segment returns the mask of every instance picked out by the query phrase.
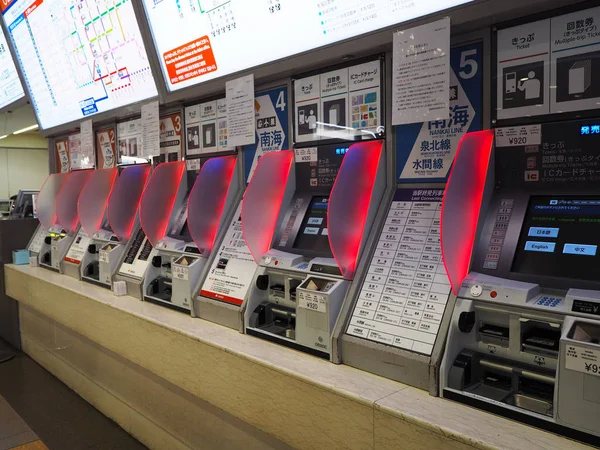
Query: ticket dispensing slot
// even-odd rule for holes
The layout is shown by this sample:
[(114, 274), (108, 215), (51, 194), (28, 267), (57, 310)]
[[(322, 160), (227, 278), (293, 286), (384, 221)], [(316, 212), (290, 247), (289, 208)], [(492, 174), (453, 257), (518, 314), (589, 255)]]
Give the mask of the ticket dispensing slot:
[[(84, 170), (71, 173), (64, 183), (60, 191), (56, 200), (56, 209), (58, 222), (61, 226), (60, 231), (53, 236), (51, 242), (51, 247), (50, 268), (54, 270), (61, 271), (64, 266), (63, 261), (71, 245), (79, 227), (79, 219), (77, 207), (79, 196), (93, 172), (89, 170)], [(48, 261), (41, 261), (40, 263), (45, 265)]]
[(263, 185), (259, 165), (243, 199), (242, 218), (244, 237), (252, 254), (259, 265), (255, 273), (246, 304), (245, 331), (250, 334), (308, 352), (316, 356), (330, 359), (333, 331), (355, 270), (359, 252), (364, 243), (365, 231), (369, 229), (383, 192), (382, 142), (371, 141), (353, 145), (342, 152), (338, 146), (323, 146), (311, 149), (297, 149), (294, 168), (295, 194), (282, 207), (274, 238), (271, 231), (273, 226), (266, 228), (257, 217), (271, 186), (268, 175)]
[(56, 200), (61, 189), (64, 183), (70, 174), (68, 173), (50, 174), (41, 189), (37, 201), (37, 216), (40, 222), (39, 226), (28, 245), (30, 255), (37, 258), (40, 265), (43, 261), (45, 267), (49, 267), (51, 263), (51, 240), (50, 233), (60, 232), (62, 228), (57, 222), (56, 205)]

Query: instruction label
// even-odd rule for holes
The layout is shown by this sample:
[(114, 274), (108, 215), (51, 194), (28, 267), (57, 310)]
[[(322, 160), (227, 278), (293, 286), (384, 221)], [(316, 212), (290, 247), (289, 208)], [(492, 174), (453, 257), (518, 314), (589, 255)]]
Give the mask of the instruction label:
[(567, 345), (566, 348), (565, 356), (566, 369), (573, 370), (580, 372), (597, 376), (600, 376), (600, 351), (573, 345)]
[(397, 189), (370, 266), (355, 306), (347, 333), (351, 335), (424, 354), (431, 355), (450, 293), (450, 285), (442, 260), (440, 240), (440, 218), (443, 189)]
[(242, 234), (241, 213), (241, 204), (240, 202), (226, 235), (210, 268), (209, 273), (200, 291), (200, 295), (206, 297), (222, 301), (239, 306), (243, 303), (253, 278), (257, 266), (245, 242)]
[(325, 296), (320, 294), (307, 292), (306, 291), (298, 290), (298, 307), (318, 312), (327, 313), (327, 300)]
[(84, 229), (80, 229), (75, 238), (67, 254), (64, 259), (67, 263), (68, 262), (79, 265), (83, 259), (84, 256), (87, 249), (91, 243), (91, 240), (83, 230)]

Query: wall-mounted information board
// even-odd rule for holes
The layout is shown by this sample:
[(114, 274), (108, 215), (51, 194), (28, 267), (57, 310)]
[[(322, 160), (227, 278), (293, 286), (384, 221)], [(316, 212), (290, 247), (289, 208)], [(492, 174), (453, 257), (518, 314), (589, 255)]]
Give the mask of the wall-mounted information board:
[(66, 0), (8, 0), (1, 3), (3, 18), (15, 48), (17, 60), (23, 71), (26, 85), (41, 128), (46, 129), (77, 120), (90, 115), (128, 105), (158, 95), (132, 4), (130, 0), (86, 2), (73, 2)]

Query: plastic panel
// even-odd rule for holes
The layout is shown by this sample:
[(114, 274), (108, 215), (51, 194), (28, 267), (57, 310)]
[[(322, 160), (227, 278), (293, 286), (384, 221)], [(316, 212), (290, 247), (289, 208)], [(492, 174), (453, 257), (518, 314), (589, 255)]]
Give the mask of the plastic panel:
[(449, 278), (453, 292), (457, 295), (460, 285), (468, 273), (481, 206), (494, 138), (494, 132), (490, 130), (469, 133), (460, 141), (444, 195), (441, 216), (441, 238), (442, 254), (447, 274)]
[(154, 246), (165, 236), (182, 178), (185, 172), (186, 166), (186, 161), (178, 161), (160, 164), (156, 167), (142, 195), (139, 214), (141, 226), (151, 244)]
[(94, 171), (80, 194), (78, 202), (78, 215), (80, 219), (81, 226), (88, 236), (92, 236), (102, 225), (102, 221), (107, 209), (108, 202), (118, 173), (118, 168), (113, 168), (109, 169), (102, 169)]
[(227, 197), (237, 160), (235, 156), (211, 158), (203, 165), (189, 196), (188, 205), (188, 225), (190, 233), (200, 251), (204, 254), (210, 253), (212, 249)]
[(329, 241), (332, 252), (344, 278), (349, 280), (353, 278), (355, 272), (367, 217), (383, 148), (383, 141), (372, 141), (354, 144), (350, 147), (343, 160), (330, 196), (327, 216)]
[(56, 200), (56, 207), (58, 223), (68, 232), (75, 232), (79, 221), (77, 204), (79, 197), (85, 185), (90, 178), (94, 171), (90, 170), (70, 172), (69, 176), (63, 184)]
[(124, 168), (118, 178), (113, 188), (108, 205), (108, 220), (111, 228), (117, 237), (121, 240), (126, 240), (130, 238), (134, 225), (143, 192), (151, 172), (151, 165), (149, 164), (131, 166)]
[(294, 158), (294, 153), (291, 149), (283, 151), (267, 153), (261, 157), (248, 186), (242, 202), (241, 216), (242, 220), (242, 228), (245, 241), (254, 259), (258, 264), (262, 257), (270, 248), (278, 217)]
[(43, 185), (38, 196), (36, 205), (38, 218), (42, 226), (45, 230), (49, 230), (49, 228), (56, 224), (57, 219), (56, 210), (56, 200), (61, 189), (64, 183), (70, 174), (68, 173), (58, 173), (49, 175)]

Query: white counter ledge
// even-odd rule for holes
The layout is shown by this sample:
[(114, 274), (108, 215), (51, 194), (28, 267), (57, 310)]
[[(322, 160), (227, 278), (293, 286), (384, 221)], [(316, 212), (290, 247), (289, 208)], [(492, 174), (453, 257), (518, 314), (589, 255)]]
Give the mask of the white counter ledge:
[[(116, 297), (109, 291), (41, 268), (7, 265), (5, 275), (8, 295), (20, 302), (23, 345), (25, 351), (107, 415), (152, 448), (170, 447), (195, 448), (201, 440), (206, 446), (206, 431), (203, 438), (188, 433), (188, 428), (197, 426), (190, 421), (172, 419), (180, 406), (173, 404), (169, 414), (160, 406), (149, 407), (142, 398), (131, 399), (128, 391), (120, 393), (117, 380), (104, 376), (100, 382), (94, 378), (102, 376), (82, 361), (92, 355), (131, 370), (128, 374), (164, 387), (166, 398), (181, 398), (185, 405), (199, 403), (202, 411), (215, 407), (225, 412), (226, 418), (219, 418), (218, 412), (209, 412), (221, 420), (211, 428), (213, 438), (231, 427), (232, 417), (255, 428), (247, 432), (253, 437), (257, 429), (275, 438), (273, 442), (261, 435), (256, 437), (258, 448), (277, 448), (279, 440), (295, 448), (310, 449), (352, 448), (361, 449), (505, 448), (510, 449), (582, 449), (588, 447), (555, 435), (439, 398), (432, 397), (426, 392), (358, 370), (326, 361), (149, 303), (141, 302), (131, 297)], [(57, 343), (44, 345), (56, 335), (56, 329), (85, 350), (72, 357)], [(235, 441), (218, 442), (218, 438), (209, 448), (231, 448)], [(119, 403), (96, 400), (105, 391)], [(149, 426), (139, 427), (138, 415), (151, 422)], [(245, 448), (251, 447), (247, 437), (239, 437)], [(40, 329), (48, 328), (46, 338)]]

